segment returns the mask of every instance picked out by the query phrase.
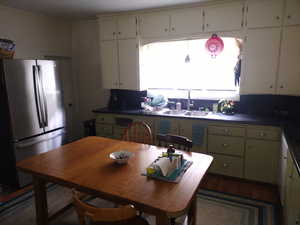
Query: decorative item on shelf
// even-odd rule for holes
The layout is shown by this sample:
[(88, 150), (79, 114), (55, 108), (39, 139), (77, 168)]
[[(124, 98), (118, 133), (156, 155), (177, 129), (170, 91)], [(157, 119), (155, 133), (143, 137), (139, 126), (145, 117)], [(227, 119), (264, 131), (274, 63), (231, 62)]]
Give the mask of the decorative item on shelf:
[(218, 38), (217, 34), (213, 34), (206, 42), (205, 47), (208, 52), (211, 56), (212, 58), (216, 58), (216, 56), (220, 54), (223, 50), (224, 48), (224, 44), (223, 40), (219, 37)]
[(225, 100), (223, 99), (218, 102), (218, 107), (220, 112), (227, 115), (231, 115), (235, 114), (235, 105), (234, 101), (230, 100)]
[(14, 55), (15, 51), (15, 45), (13, 41), (6, 39), (0, 39), (0, 59), (12, 59)]

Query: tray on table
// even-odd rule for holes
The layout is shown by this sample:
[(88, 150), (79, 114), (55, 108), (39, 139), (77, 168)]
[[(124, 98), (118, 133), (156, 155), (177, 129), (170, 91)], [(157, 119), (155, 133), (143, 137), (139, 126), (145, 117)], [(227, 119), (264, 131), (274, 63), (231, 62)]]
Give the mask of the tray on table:
[[(168, 176), (164, 176), (159, 172), (157, 172), (153, 174), (147, 174), (146, 170), (143, 172), (142, 173), (143, 176), (147, 176), (148, 177), (165, 181), (170, 182), (177, 183), (180, 181), (184, 174), (187, 170), (192, 164), (194, 162), (183, 159), (183, 163), (181, 167), (177, 169), (176, 169)], [(150, 167), (153, 163), (152, 163), (148, 166)]]

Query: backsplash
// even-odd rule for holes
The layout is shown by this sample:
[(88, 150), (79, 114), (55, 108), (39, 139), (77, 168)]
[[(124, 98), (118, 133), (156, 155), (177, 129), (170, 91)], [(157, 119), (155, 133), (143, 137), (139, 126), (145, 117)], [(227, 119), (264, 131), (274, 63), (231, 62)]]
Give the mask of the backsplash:
[[(268, 95), (240, 95), (240, 101), (236, 103), (236, 107), (237, 113), (241, 113), (248, 114), (266, 116), (271, 116), (280, 117), (284, 119), (291, 119), (295, 120), (299, 122), (300, 108), (300, 97), (292, 96)], [(112, 93), (118, 92), (120, 94), (126, 96), (126, 102), (122, 102), (123, 104), (127, 102), (131, 102), (131, 100), (136, 100), (132, 102), (139, 102), (135, 99), (141, 99), (141, 96), (146, 96), (146, 92), (130, 91), (130, 96), (127, 92), (129, 91), (112, 90)], [(215, 100), (198, 100), (192, 100), (194, 106), (190, 108), (197, 111), (200, 107), (212, 109), (212, 104), (219, 102)], [(175, 107), (176, 102), (181, 102), (183, 110), (187, 108), (187, 99), (169, 98), (169, 102), (168, 107)], [(133, 108), (133, 106), (127, 107), (123, 105), (122, 106), (123, 109), (127, 108)]]

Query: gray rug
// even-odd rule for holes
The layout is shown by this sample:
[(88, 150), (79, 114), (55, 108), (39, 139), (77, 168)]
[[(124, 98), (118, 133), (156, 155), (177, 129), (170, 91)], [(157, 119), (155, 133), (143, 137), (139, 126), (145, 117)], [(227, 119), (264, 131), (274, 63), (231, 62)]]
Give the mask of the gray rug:
[[(269, 203), (254, 200), (232, 195), (205, 190), (200, 190), (198, 196), (198, 209), (197, 207), (198, 218), (197, 225), (279, 225), (278, 215), (276, 207)], [(0, 225), (35, 225), (35, 214), (34, 199), (32, 191), (8, 202), (0, 204)], [(48, 196), (49, 214), (51, 215), (71, 201), (71, 195), (70, 190), (57, 185), (53, 185), (48, 188)], [(73, 207), (71, 207), (50, 222), (51, 225), (75, 225), (79, 224)], [(89, 203), (99, 207), (114, 207), (113, 203), (100, 199), (92, 199)], [(149, 215), (145, 215), (146, 218), (151, 225), (155, 225), (155, 217)]]

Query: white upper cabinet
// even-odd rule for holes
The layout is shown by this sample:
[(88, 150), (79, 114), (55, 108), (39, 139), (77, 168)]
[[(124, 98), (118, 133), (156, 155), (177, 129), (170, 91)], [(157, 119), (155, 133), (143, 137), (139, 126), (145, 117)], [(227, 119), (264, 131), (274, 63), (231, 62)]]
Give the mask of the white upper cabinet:
[(203, 18), (202, 9), (200, 8), (195, 8), (191, 9), (179, 10), (171, 12), (171, 18), (170, 33), (173, 35), (177, 35), (192, 34), (199, 33), (203, 31)]
[(109, 41), (101, 41), (100, 44), (100, 50), (102, 79), (102, 87), (106, 89), (117, 88), (119, 87), (119, 82), (118, 61), (118, 51), (117, 42), (113, 40)]
[(102, 87), (106, 89), (119, 89), (138, 90), (140, 89), (139, 78), (139, 64), (138, 53), (139, 55), (138, 47), (138, 43), (137, 39), (120, 39), (122, 40), (117, 40), (101, 41), (100, 44), (102, 79)]
[(135, 38), (137, 35), (137, 25), (136, 16), (121, 16), (117, 17), (103, 17), (99, 19), (100, 33), (100, 39), (103, 40), (125, 39), (130, 38)]
[(283, 32), (283, 36), (281, 50), (280, 60), (279, 73), (277, 89), (277, 94), (290, 95), (295, 95), (300, 96), (300, 65), (299, 61), (300, 57), (300, 26), (294, 26), (292, 27), (285, 27)]
[(139, 90), (140, 86), (139, 79), (139, 56), (138, 43), (136, 39), (129, 39), (125, 40), (119, 40), (118, 42), (119, 56), (119, 67), (120, 85), (120, 89), (137, 90)]
[(105, 18), (101, 18), (99, 21), (100, 30), (99, 28), (100, 35), (100, 39), (103, 40), (112, 40), (116, 38), (117, 30), (116, 18), (114, 17), (109, 17)]
[(285, 19), (285, 25), (293, 25), (300, 24), (300, 1), (298, 0), (287, 0), (286, 6)]
[(204, 29), (206, 32), (217, 31), (229, 31), (238, 30), (242, 28), (243, 26), (243, 3), (237, 2), (239, 3), (230, 3), (208, 7), (204, 9), (205, 18)]
[(121, 17), (117, 17), (117, 25), (118, 31), (117, 36), (118, 34), (118, 39), (122, 39), (135, 38), (137, 35), (137, 20), (136, 16), (119, 16)]
[(248, 28), (273, 27), (276, 26), (280, 26), (282, 22), (283, 4), (283, 0), (252, 0), (247, 4), (246, 9), (247, 18), (245, 23)]
[(270, 28), (268, 29), (262, 29), (248, 30), (247, 39), (245, 45), (245, 51), (243, 56), (242, 65), (242, 72), (241, 87), (240, 92), (243, 94), (275, 94), (275, 84), (276, 80), (277, 68), (279, 57), (280, 35), (280, 28)]
[(169, 14), (167, 12), (163, 13), (152, 13), (141, 15), (140, 19), (139, 20), (140, 30), (140, 34), (142, 38), (151, 38), (164, 37), (169, 35), (170, 23), (170, 18)]

